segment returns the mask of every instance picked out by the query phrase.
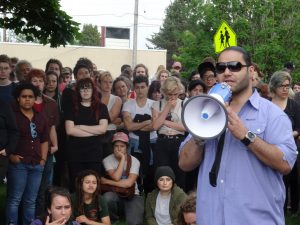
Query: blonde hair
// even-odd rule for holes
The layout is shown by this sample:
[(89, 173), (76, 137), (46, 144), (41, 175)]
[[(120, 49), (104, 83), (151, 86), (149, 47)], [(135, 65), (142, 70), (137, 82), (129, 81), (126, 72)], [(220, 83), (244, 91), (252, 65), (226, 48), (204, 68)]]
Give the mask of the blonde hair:
[(166, 95), (171, 92), (172, 92), (177, 89), (181, 94), (184, 90), (184, 87), (181, 82), (179, 78), (171, 76), (166, 79), (162, 85), (161, 90), (162, 93)]
[(101, 79), (102, 80), (105, 78), (111, 78), (109, 79), (113, 80), (113, 78), (110, 72), (108, 71), (104, 71), (100, 72), (100, 74), (97, 81), (99, 82), (97, 83), (101, 83)]

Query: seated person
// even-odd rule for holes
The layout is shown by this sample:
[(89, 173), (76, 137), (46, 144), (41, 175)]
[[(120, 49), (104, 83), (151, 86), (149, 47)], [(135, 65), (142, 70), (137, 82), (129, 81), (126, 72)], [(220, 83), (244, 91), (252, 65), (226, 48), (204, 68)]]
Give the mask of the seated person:
[[(131, 225), (142, 224), (143, 222), (144, 204), (144, 200), (139, 194), (136, 182), (139, 174), (140, 163), (136, 158), (128, 154), (128, 149), (129, 141), (128, 136), (122, 132), (118, 132), (113, 135), (112, 144), (113, 142), (113, 153), (108, 156), (103, 160), (103, 164), (107, 174), (108, 178), (102, 177), (101, 180), (101, 184), (105, 184), (119, 187), (123, 188), (127, 188), (131, 187), (135, 184), (135, 193), (132, 198), (128, 198), (120, 197), (116, 192), (110, 191), (103, 194), (103, 196), (106, 201), (108, 205), (109, 213), (112, 222), (119, 220), (121, 216), (121, 212), (125, 212), (125, 219), (127, 223)], [(127, 169), (127, 164), (131, 164), (130, 168)]]
[(177, 222), (178, 225), (196, 225), (196, 194), (193, 192), (192, 192), (181, 205), (179, 210)]
[(110, 220), (108, 212), (107, 204), (104, 199), (100, 195), (100, 179), (96, 171), (90, 170), (86, 170), (81, 172), (78, 176), (76, 180), (76, 195), (72, 196), (73, 204), (73, 214), (75, 217), (77, 222), (82, 224), (83, 223), (86, 225), (111, 225)]
[(146, 224), (151, 225), (177, 225), (176, 220), (178, 215), (179, 205), (185, 200), (186, 196), (185, 192), (181, 189), (175, 184), (175, 175), (171, 167), (167, 166), (162, 166), (157, 168), (154, 179), (155, 179), (157, 187), (155, 190), (148, 194), (146, 201), (145, 211), (146, 215), (145, 216)]
[(58, 187), (49, 187), (46, 192), (45, 205), (47, 209), (47, 210), (44, 211), (42, 216), (38, 219), (34, 220), (30, 225), (55, 225), (53, 224), (62, 225), (81, 225), (75, 221), (71, 221), (70, 218), (72, 214), (72, 210), (70, 193), (64, 188)]

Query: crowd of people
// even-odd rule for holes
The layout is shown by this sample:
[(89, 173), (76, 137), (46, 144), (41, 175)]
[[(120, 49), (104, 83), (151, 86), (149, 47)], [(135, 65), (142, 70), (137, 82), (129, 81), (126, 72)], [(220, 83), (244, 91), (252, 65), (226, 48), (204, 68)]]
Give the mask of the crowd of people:
[[(79, 58), (73, 69), (64, 67), (58, 59), (49, 59), (44, 70), (32, 67), (30, 62), (0, 54), (0, 146), (1, 180), (7, 179), (6, 214), (6, 224), (38, 225), (63, 224), (109, 225), (124, 219), (128, 224), (171, 225), (219, 224), (260, 224), (284, 224), (284, 212), (299, 213), (299, 174), (297, 164), (297, 146), (300, 133), (300, 83), (293, 84), (291, 75), (294, 65), (289, 62), (282, 71), (274, 72), (268, 85), (263, 82), (264, 75), (245, 50), (239, 47), (230, 47), (221, 52), (216, 62), (212, 57), (207, 57), (186, 80), (181, 76), (182, 64), (175, 61), (170, 71), (160, 64), (154, 77), (151, 77), (145, 64), (138, 64), (133, 68), (129, 65), (123, 65), (119, 76), (114, 76), (108, 71), (100, 71), (89, 58)], [(227, 107), (228, 123), (226, 131), (218, 137), (204, 142), (190, 135), (182, 120), (182, 110), (187, 99), (202, 94), (206, 95), (217, 82), (225, 82), (231, 87), (232, 97)], [(211, 170), (212, 164), (218, 164), (216, 172)], [(197, 219), (196, 214), (196, 197), (197, 201)]]

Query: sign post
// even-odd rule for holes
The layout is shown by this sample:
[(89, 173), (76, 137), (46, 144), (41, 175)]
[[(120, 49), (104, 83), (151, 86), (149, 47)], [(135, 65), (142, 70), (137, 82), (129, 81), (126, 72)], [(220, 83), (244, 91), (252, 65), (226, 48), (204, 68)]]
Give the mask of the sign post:
[(235, 32), (230, 27), (225, 21), (223, 21), (214, 36), (214, 40), (215, 52), (218, 53), (225, 49), (226, 48), (232, 46), (237, 46), (237, 41)]

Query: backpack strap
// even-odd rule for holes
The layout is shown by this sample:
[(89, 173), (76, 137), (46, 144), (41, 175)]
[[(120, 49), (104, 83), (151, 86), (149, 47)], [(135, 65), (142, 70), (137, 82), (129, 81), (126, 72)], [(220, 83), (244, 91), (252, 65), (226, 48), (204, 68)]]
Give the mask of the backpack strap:
[(126, 169), (125, 174), (128, 178), (130, 171), (130, 169), (132, 164), (132, 160), (131, 155), (127, 154), (127, 165)]

